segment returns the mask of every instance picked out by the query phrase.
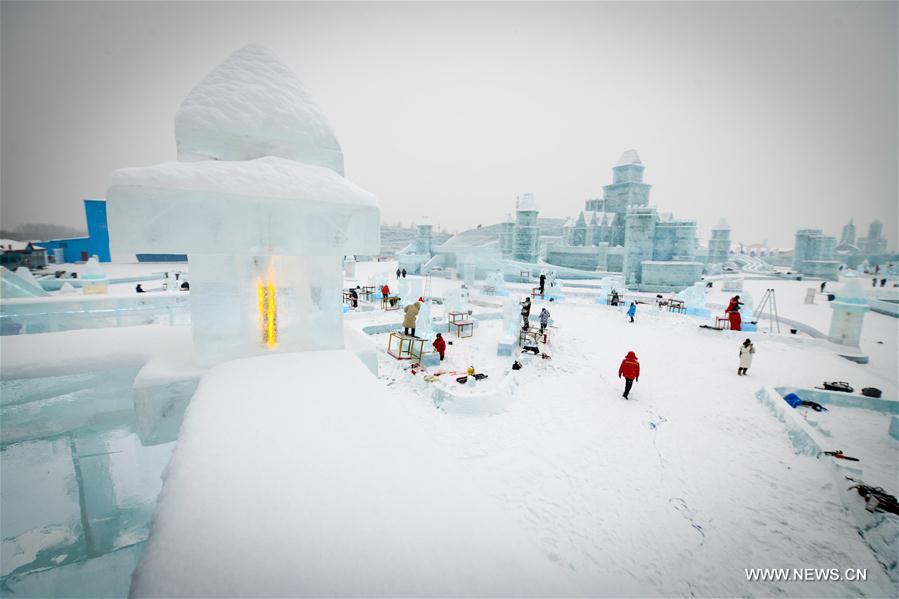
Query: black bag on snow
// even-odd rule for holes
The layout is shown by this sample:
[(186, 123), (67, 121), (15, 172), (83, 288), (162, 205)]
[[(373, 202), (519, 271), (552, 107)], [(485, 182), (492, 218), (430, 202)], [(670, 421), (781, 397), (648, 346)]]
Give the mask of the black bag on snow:
[(880, 389), (876, 388), (866, 387), (868, 388), (862, 388), (861, 391), (862, 394), (868, 397), (877, 398), (881, 397), (882, 393)]
[(844, 392), (851, 393), (855, 390), (847, 382), (837, 381), (831, 382), (824, 382), (823, 386), (825, 390)]

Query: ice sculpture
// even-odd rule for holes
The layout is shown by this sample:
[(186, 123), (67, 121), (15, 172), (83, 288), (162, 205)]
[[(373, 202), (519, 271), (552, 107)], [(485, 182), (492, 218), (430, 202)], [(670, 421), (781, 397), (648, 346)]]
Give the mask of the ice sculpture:
[(83, 280), (82, 289), (84, 294), (104, 294), (108, 292), (108, 286), (105, 272), (100, 265), (98, 256), (94, 255), (89, 258), (81, 275)]
[(517, 338), (521, 325), (521, 306), (517, 298), (511, 296), (504, 299), (503, 306), (503, 337), (513, 341)]
[(20, 267), (14, 272), (4, 267), (0, 267), (0, 298), (39, 297), (47, 296), (50, 294), (41, 287), (28, 269), (24, 267)]
[(697, 309), (705, 309), (705, 304), (706, 284), (700, 282), (679, 292), (676, 297), (684, 301), (685, 305), (688, 309), (692, 308)]
[(429, 344), (435, 337), (436, 332), (433, 325), (433, 320), (431, 310), (431, 304), (429, 301), (421, 302), (421, 303), (416, 322), (416, 336), (426, 340)]
[(706, 317), (710, 317), (710, 312), (706, 307), (706, 284), (703, 282), (697, 282), (683, 290), (676, 295), (677, 298), (683, 300), (687, 310), (687, 314), (693, 316)]
[(493, 292), (495, 295), (504, 296), (509, 294), (506, 288), (504, 274), (502, 270), (496, 270), (496, 271), (488, 273), (486, 279), (486, 285), (493, 288)]
[(470, 310), (469, 299), (469, 293), (467, 289), (457, 288), (450, 288), (445, 293), (444, 305), (445, 307), (445, 313), (454, 312), (467, 312)]
[(379, 209), (376, 197), (344, 179), (342, 153), (332, 129), (294, 75), (265, 48), (253, 44), (235, 52), (192, 90), (175, 117), (179, 161), (149, 167), (121, 169), (113, 173), (107, 196), (111, 248), (114, 253), (187, 253), (191, 276), (191, 313), (197, 360), (204, 365), (269, 351), (295, 351), (344, 347), (340, 313), (341, 263), (344, 255), (379, 253)]

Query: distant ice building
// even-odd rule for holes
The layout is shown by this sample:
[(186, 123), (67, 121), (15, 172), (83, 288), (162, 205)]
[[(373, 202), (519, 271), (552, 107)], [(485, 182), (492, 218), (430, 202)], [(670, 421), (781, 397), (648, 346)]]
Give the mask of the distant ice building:
[(649, 206), (649, 194), (651, 186), (643, 181), (644, 166), (635, 150), (627, 150), (613, 168), (613, 183), (603, 186), (603, 198), (589, 198), (576, 220), (570, 219), (566, 224), (561, 242), (548, 247), (546, 260), (549, 264), (571, 268), (604, 272), (622, 272), (630, 288), (651, 291), (679, 291), (691, 285), (700, 278), (703, 265), (697, 258), (697, 225), (695, 220), (675, 219), (671, 216), (660, 216), (655, 208)]
[(341, 261), (345, 255), (379, 252), (379, 209), (376, 197), (344, 179), (342, 152), (330, 125), (292, 72), (262, 46), (250, 45), (232, 54), (192, 90), (175, 116), (178, 160), (149, 167), (120, 169), (113, 174), (107, 198), (112, 253), (183, 253), (189, 256), (191, 320), (197, 360), (203, 365), (266, 352), (342, 348), (344, 339), (341, 314)]
[(805, 275), (823, 278), (829, 280), (838, 280), (840, 262), (834, 259), (837, 242), (836, 237), (824, 235), (822, 229), (799, 229), (795, 235), (793, 262), (793, 269)]
[[(418, 239), (397, 254), (400, 265), (411, 273), (431, 273), (436, 269), (475, 272), (479, 279), (499, 271), (516, 277), (521, 273), (553, 272), (561, 279), (601, 278), (611, 273), (623, 273), (632, 289), (651, 291), (680, 291), (698, 280), (709, 257), (697, 247), (697, 222), (660, 214), (649, 203), (650, 185), (643, 181), (644, 166), (635, 150), (627, 150), (613, 168), (613, 183), (603, 186), (603, 197), (587, 199), (583, 210), (574, 218), (566, 221), (541, 218), (535, 197), (531, 192), (517, 197), (515, 213), (496, 225), (465, 231), (429, 251), (420, 231)], [(713, 231), (710, 245), (716, 261), (725, 262), (730, 248), (730, 230), (723, 221)]]
[[(793, 268), (804, 274), (832, 279), (836, 277), (840, 262), (851, 268), (857, 268), (865, 262), (873, 265), (896, 261), (896, 254), (888, 251), (887, 241), (883, 234), (883, 224), (876, 219), (869, 225), (867, 236), (856, 237), (856, 226), (853, 218), (844, 226), (838, 244), (834, 237), (824, 235), (820, 229), (802, 229), (797, 231), (794, 249)], [(836, 262), (836, 267), (830, 262)]]

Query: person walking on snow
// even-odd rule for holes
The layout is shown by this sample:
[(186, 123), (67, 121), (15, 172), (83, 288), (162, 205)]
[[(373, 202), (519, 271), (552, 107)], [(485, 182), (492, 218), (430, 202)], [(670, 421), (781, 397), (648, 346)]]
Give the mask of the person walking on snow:
[(400, 269), (398, 268), (396, 271), (396, 278), (399, 279), (400, 279), (401, 273)]
[(416, 321), (421, 305), (418, 301), (405, 307), (404, 310), (405, 315), (403, 321), (404, 333), (413, 337), (415, 336)]
[(634, 321), (634, 317), (636, 312), (636, 306), (635, 302), (632, 301), (629, 307), (627, 312), (627, 316), (629, 317), (631, 323), (635, 322)]
[(546, 275), (542, 272), (539, 277), (539, 288), (541, 296), (544, 294), (545, 287)]
[(640, 370), (640, 366), (637, 357), (633, 351), (629, 351), (619, 367), (618, 376), (625, 379), (625, 387), (623, 396), (626, 400), (634, 382), (639, 380)]
[(406, 270), (407, 269), (402, 269), (402, 278), (406, 278), (407, 273)]
[(529, 317), (531, 306), (531, 302), (530, 297), (526, 297), (522, 303), (521, 314), (523, 322), (522, 330), (529, 330)]
[(747, 338), (741, 346), (739, 351), (740, 365), (738, 369), (738, 375), (746, 375), (748, 370), (751, 366), (755, 350), (751, 340)]
[(821, 283), (820, 288), (820, 292), (823, 293), (824, 293), (826, 285), (826, 281), (825, 281)]
[(545, 332), (545, 330), (548, 326), (548, 324), (550, 317), (550, 313), (546, 308), (542, 308), (539, 317), (540, 326), (540, 330), (541, 334)]
[(727, 314), (730, 326), (730, 330), (741, 331), (741, 315), (739, 309), (736, 309), (731, 311)]
[(435, 350), (439, 355), (441, 361), (443, 361), (445, 356), (446, 346), (446, 342), (442, 337), (441, 333), (437, 333), (433, 344), (432, 344)]

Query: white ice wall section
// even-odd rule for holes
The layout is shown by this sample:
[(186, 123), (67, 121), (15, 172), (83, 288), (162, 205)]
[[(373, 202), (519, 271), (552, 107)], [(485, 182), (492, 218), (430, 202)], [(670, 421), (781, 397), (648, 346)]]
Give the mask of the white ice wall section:
[(326, 255), (375, 254), (379, 251), (379, 211), (376, 198), (328, 169), (271, 157), (238, 163), (214, 161), (186, 163), (171, 162), (150, 167), (121, 169), (113, 174), (107, 196), (110, 242), (112, 253), (151, 253), (291, 255)]
[(277, 351), (296, 351), (343, 348), (340, 257), (208, 255), (191, 255), (191, 307), (194, 343), (201, 363), (210, 364), (237, 357), (264, 353), (272, 350), (264, 341), (264, 324), (260, 319), (258, 284), (274, 281)]

